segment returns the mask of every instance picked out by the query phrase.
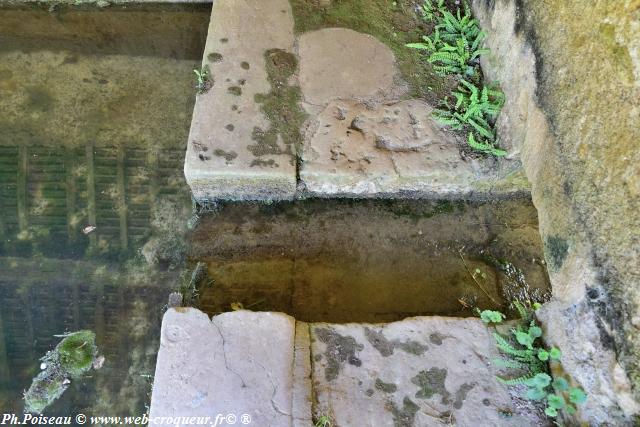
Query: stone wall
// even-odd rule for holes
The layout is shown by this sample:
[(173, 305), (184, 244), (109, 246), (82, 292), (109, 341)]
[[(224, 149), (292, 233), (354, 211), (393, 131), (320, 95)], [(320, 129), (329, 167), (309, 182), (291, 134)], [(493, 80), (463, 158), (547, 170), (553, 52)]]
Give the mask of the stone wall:
[(520, 149), (525, 170), (532, 184), (532, 196), (539, 213), (540, 227), (555, 298), (544, 310), (548, 339), (564, 351), (563, 367), (589, 393), (589, 400), (578, 416), (591, 425), (626, 425), (638, 419), (640, 396), (640, 256), (640, 168), (640, 1), (632, 0), (583, 2), (578, 0), (543, 2), (536, 0), (473, 0), (474, 13), (488, 33), (487, 43), (492, 52), (482, 60), (487, 80), (499, 80), (508, 98), (498, 124), (499, 134)]

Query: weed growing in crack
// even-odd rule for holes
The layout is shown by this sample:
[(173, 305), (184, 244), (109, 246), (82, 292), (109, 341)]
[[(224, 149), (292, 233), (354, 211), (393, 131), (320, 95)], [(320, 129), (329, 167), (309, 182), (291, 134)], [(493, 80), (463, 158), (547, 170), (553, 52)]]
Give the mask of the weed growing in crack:
[(198, 94), (202, 94), (207, 92), (213, 84), (210, 74), (210, 68), (206, 65), (199, 70), (195, 69), (193, 70), (196, 76), (196, 83), (195, 87)]

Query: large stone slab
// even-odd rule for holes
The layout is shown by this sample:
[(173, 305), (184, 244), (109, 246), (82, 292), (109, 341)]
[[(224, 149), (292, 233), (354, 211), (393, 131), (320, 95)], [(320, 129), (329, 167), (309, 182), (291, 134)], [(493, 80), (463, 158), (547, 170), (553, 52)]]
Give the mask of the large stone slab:
[[(249, 415), (252, 425), (292, 427), (293, 352), (294, 348), (295, 320), (285, 314), (242, 311), (221, 314), (210, 320), (207, 315), (197, 310), (188, 308), (168, 309), (163, 321), (149, 418), (162, 417), (235, 415), (239, 424), (244, 414)], [(227, 424), (232, 425), (231, 420), (227, 417)]]
[(493, 338), (486, 327), (478, 319), (461, 319), (434, 317), (420, 317), (384, 325), (350, 324), (341, 325), (311, 324), (312, 357), (315, 400), (315, 416), (328, 415), (338, 426), (437, 426), (448, 425), (471, 426), (523, 426), (546, 425), (537, 415), (515, 404), (506, 388), (497, 381), (496, 372), (490, 361), (497, 356)]
[(244, 200), (287, 199), (293, 197), (296, 185), (295, 147), (277, 135), (269, 147), (262, 147), (259, 135), (269, 131), (272, 125), (263, 112), (264, 103), (258, 102), (255, 97), (268, 94), (272, 88), (267, 76), (265, 55), (268, 50), (278, 49), (289, 52), (293, 51), (293, 17), (288, 0), (217, 0), (213, 5), (203, 64), (209, 66), (214, 85), (205, 93), (197, 95), (185, 161), (185, 176), (197, 200), (221, 199)]
[(433, 108), (422, 100), (412, 100), (383, 104), (364, 103), (353, 100), (337, 100), (331, 102), (312, 122), (306, 136), (300, 168), (300, 179), (309, 193), (321, 196), (346, 196), (367, 197), (385, 195), (447, 196), (498, 195), (508, 195), (521, 192), (527, 188), (525, 179), (519, 173), (519, 162), (461, 154), (461, 143), (455, 135), (444, 130), (431, 116)]

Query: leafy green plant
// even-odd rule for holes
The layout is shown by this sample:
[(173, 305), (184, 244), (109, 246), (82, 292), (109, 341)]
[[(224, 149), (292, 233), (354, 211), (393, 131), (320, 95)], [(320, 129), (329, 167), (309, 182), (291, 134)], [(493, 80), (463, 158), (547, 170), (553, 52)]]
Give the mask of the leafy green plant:
[[(518, 370), (519, 374), (511, 378), (498, 377), (499, 381), (509, 386), (522, 385), (528, 387), (525, 396), (528, 400), (545, 401), (545, 414), (551, 417), (557, 417), (562, 409), (572, 416), (577, 410), (577, 406), (586, 402), (586, 395), (581, 388), (569, 386), (569, 382), (566, 378), (559, 376), (555, 378), (550, 377), (549, 362), (558, 363), (562, 356), (561, 352), (557, 347), (545, 348), (541, 342), (542, 331), (535, 318), (535, 311), (541, 306), (537, 304), (525, 304), (518, 302), (513, 303), (521, 318), (521, 323), (511, 330), (511, 336), (504, 336), (497, 332), (493, 334), (498, 348), (505, 358), (495, 360), (494, 363), (501, 368)], [(481, 318), (486, 324), (500, 324), (505, 317), (502, 313), (490, 310), (485, 310), (479, 313)]]
[(314, 425), (314, 427), (331, 427), (332, 425), (330, 417), (326, 415), (323, 415), (319, 417)]
[(195, 69), (193, 70), (196, 76), (197, 81), (195, 86), (199, 94), (205, 93), (209, 90), (212, 85), (212, 81), (210, 75), (210, 68), (206, 65), (199, 70)]
[(444, 3), (445, 0), (437, 0), (436, 6), (432, 0), (425, 0), (423, 5), (418, 7), (422, 13), (422, 17), (425, 22), (434, 22), (439, 13), (445, 8)]
[(469, 8), (465, 1), (465, 11), (463, 16), (459, 7), (455, 15), (447, 10), (443, 1), (438, 1), (438, 5), (434, 7), (431, 1), (427, 0), (421, 8), (424, 20), (428, 22), (437, 22), (432, 36), (423, 36), (423, 42), (406, 44), (410, 48), (423, 50), (430, 54), (427, 61), (434, 65), (434, 70), (441, 75), (458, 74), (470, 77), (477, 75), (477, 57), (489, 51), (480, 47), (486, 35), (480, 30), (477, 20), (473, 19)]
[(467, 144), (476, 151), (498, 157), (505, 156), (507, 152), (499, 148), (494, 126), (495, 121), (500, 112), (505, 100), (504, 94), (499, 89), (479, 84), (482, 79), (479, 61), (481, 55), (489, 52), (482, 44), (486, 35), (480, 28), (477, 20), (473, 18), (467, 1), (462, 1), (463, 13), (459, 6), (454, 14), (448, 10), (442, 0), (438, 0), (436, 5), (433, 0), (425, 0), (421, 9), (423, 21), (435, 24), (433, 32), (429, 35), (422, 36), (422, 42), (410, 43), (406, 47), (423, 51), (428, 55), (427, 59), (437, 74), (444, 76), (451, 75), (459, 76), (460, 84), (454, 94), (456, 101), (455, 106), (450, 105), (447, 99), (443, 100), (444, 108), (434, 111), (434, 117), (443, 124), (457, 130), (467, 130)]
[(452, 108), (445, 100), (445, 109), (435, 109), (433, 116), (439, 122), (456, 130), (468, 130), (468, 144), (476, 150), (497, 156), (505, 156), (506, 152), (496, 147), (497, 143), (497, 138), (492, 124), (498, 116), (505, 101), (504, 94), (498, 89), (487, 86), (478, 87), (472, 83), (463, 79), (454, 95), (456, 102)]

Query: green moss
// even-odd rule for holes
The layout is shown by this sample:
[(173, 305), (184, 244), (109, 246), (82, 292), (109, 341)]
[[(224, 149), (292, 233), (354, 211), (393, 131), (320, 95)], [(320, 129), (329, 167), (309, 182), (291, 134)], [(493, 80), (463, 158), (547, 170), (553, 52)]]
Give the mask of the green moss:
[(228, 88), (228, 92), (236, 96), (241, 96), (242, 92), (242, 89), (238, 86), (232, 86)]
[(209, 53), (207, 57), (210, 62), (221, 62), (223, 59), (223, 55), (217, 52), (211, 52), (213, 53)]
[(91, 368), (97, 356), (97, 348), (95, 342), (95, 334), (88, 330), (82, 330), (66, 336), (52, 351), (48, 352), (42, 360), (46, 367), (34, 379), (28, 391), (24, 393), (25, 412), (32, 413), (40, 413), (61, 396), (67, 388), (70, 380), (79, 378)]
[(569, 246), (567, 240), (564, 239), (558, 236), (548, 236), (545, 241), (544, 247), (546, 255), (549, 260), (549, 265), (553, 270), (557, 270), (561, 267), (565, 260), (567, 255)]
[[(270, 127), (266, 130), (256, 127), (253, 131), (252, 139), (257, 143), (248, 146), (249, 151), (256, 157), (267, 155), (289, 154), (293, 157), (296, 150), (302, 142), (302, 137), (300, 129), (307, 115), (300, 107), (301, 93), (299, 88), (288, 84), (289, 79), (297, 69), (297, 60), (294, 54), (278, 49), (272, 49), (265, 52), (266, 70), (271, 87), (271, 91), (267, 94), (259, 94), (255, 95), (255, 101), (261, 105), (261, 110), (269, 121)], [(278, 143), (278, 135), (284, 144), (284, 149)]]
[(391, 383), (386, 383), (379, 378), (377, 378), (375, 382), (375, 388), (386, 393), (393, 393), (397, 391), (397, 387), (395, 384)]
[(410, 85), (410, 97), (424, 97), (434, 103), (450, 93), (452, 82), (435, 74), (430, 64), (423, 60), (419, 51), (405, 47), (407, 43), (418, 42), (427, 31), (426, 25), (414, 14), (415, 0), (401, 0), (394, 2), (387, 0), (335, 0), (326, 8), (316, 6), (314, 0), (291, 0), (295, 22), (295, 32), (300, 33), (328, 27), (344, 27), (372, 35), (385, 44), (394, 52), (398, 65), (403, 77)]
[(63, 371), (68, 373), (71, 378), (78, 378), (91, 368), (94, 358), (97, 353), (97, 348), (95, 342), (95, 334), (91, 331), (87, 330), (83, 330), (68, 336), (55, 348), (59, 355), (60, 365)]

